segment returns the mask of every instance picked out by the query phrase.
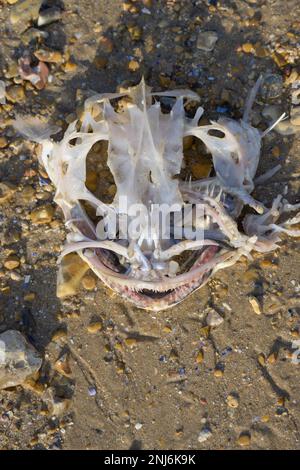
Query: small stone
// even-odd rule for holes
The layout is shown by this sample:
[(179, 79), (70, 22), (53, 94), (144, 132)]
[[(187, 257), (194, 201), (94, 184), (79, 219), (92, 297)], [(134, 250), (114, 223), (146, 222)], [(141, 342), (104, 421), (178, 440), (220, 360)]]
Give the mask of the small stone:
[(90, 275), (87, 275), (83, 277), (82, 282), (82, 286), (87, 290), (94, 290), (96, 286), (96, 281), (94, 277)]
[(64, 353), (56, 362), (55, 361), (54, 368), (58, 373), (67, 377), (70, 377), (72, 373), (69, 360), (69, 356), (68, 353)]
[(135, 425), (135, 429), (138, 430), (140, 430), (143, 426), (143, 424), (141, 423), (136, 423)]
[(285, 78), (285, 83), (286, 85), (290, 85), (294, 83), (299, 77), (299, 75), (296, 69), (293, 69), (290, 74), (290, 75)]
[(128, 12), (129, 12), (131, 7), (132, 7), (132, 4), (128, 2), (124, 2), (122, 5), (123, 11)]
[(15, 186), (8, 182), (0, 182), (0, 204), (5, 203), (10, 200), (12, 196), (13, 196), (17, 189)]
[(284, 136), (287, 136), (292, 135), (300, 131), (299, 126), (297, 126), (293, 125), (289, 119), (286, 119), (286, 120), (279, 122), (274, 129), (276, 132)]
[(206, 427), (204, 427), (200, 432), (198, 436), (198, 442), (201, 443), (202, 443), (208, 440), (212, 435), (212, 433), (210, 429)]
[(266, 360), (264, 354), (260, 353), (257, 358), (259, 364), (263, 367), (266, 365)]
[(73, 62), (69, 61), (65, 63), (62, 68), (63, 68), (64, 72), (68, 73), (72, 73), (76, 71), (77, 69), (77, 64)]
[(170, 333), (172, 332), (172, 328), (170, 326), (166, 325), (163, 327), (163, 332), (166, 333)]
[(9, 387), (13, 387), (24, 384), (25, 380), (37, 373), (42, 364), (42, 359), (40, 355), (30, 343), (25, 338), (19, 331), (13, 330), (8, 330), (0, 334), (0, 389), (4, 389)]
[(287, 64), (287, 62), (284, 56), (275, 51), (272, 55), (272, 57), (274, 61), (279, 68), (282, 68), (286, 66)]
[(41, 395), (44, 393), (45, 389), (44, 385), (41, 383), (37, 381), (32, 378), (27, 378), (23, 384), (23, 387), (27, 390), (29, 390), (37, 394), (37, 395)]
[(224, 371), (222, 369), (218, 368), (217, 367), (214, 371), (214, 375), (216, 378), (220, 378), (223, 377), (224, 373)]
[(140, 67), (139, 63), (135, 60), (130, 60), (128, 64), (128, 69), (133, 72), (134, 72), (140, 68)]
[(67, 331), (63, 329), (57, 329), (52, 336), (51, 340), (54, 342), (58, 342), (67, 338)]
[(283, 86), (283, 80), (281, 75), (277, 74), (268, 74), (268, 75), (264, 77), (262, 84), (260, 88), (260, 94), (264, 101), (272, 100), (276, 98), (282, 94)]
[(243, 52), (248, 54), (254, 52), (254, 48), (252, 44), (250, 43), (244, 43), (241, 47)]
[(207, 31), (199, 33), (197, 40), (197, 44), (196, 45), (198, 49), (203, 50), (207, 52), (211, 52), (214, 48), (216, 43), (218, 40), (218, 36), (216, 32), (212, 31)]
[(275, 364), (277, 361), (278, 354), (274, 352), (272, 353), (268, 356), (267, 361), (270, 364)]
[(79, 289), (81, 281), (86, 272), (88, 271), (89, 267), (76, 253), (71, 253), (64, 257), (60, 265), (57, 278), (57, 293), (58, 298), (63, 298), (72, 295), (76, 294)]
[(125, 339), (125, 343), (128, 347), (132, 347), (136, 345), (137, 341), (135, 338), (127, 338)]
[(203, 362), (204, 356), (203, 352), (201, 349), (197, 354), (195, 359), (197, 364), (201, 364)]
[(208, 313), (208, 314), (206, 318), (206, 324), (211, 327), (216, 327), (222, 324), (224, 320), (216, 311), (212, 310)]
[(132, 40), (137, 41), (141, 39), (142, 35), (142, 31), (140, 27), (136, 25), (132, 25), (134, 26), (129, 26), (128, 29), (130, 35)]
[(39, 207), (33, 210), (29, 216), (32, 223), (40, 225), (41, 224), (46, 224), (51, 222), (54, 214), (54, 208), (50, 205), (44, 205), (46, 206)]
[(234, 394), (229, 394), (227, 397), (226, 402), (227, 400), (227, 405), (231, 408), (237, 408), (239, 406), (239, 402), (237, 396), (233, 395)]
[(23, 201), (28, 202), (32, 202), (34, 199), (35, 191), (33, 187), (29, 185), (27, 186), (25, 186), (21, 192), (21, 196)]
[(277, 400), (277, 405), (283, 407), (285, 406), (285, 397), (279, 397)]
[(31, 302), (35, 300), (36, 294), (34, 293), (27, 293), (29, 294), (25, 294), (24, 297), (24, 301)]
[(250, 445), (251, 441), (251, 435), (247, 433), (242, 433), (239, 437), (237, 441), (238, 445), (243, 446), (241, 447), (246, 447)]
[(92, 322), (88, 325), (87, 330), (90, 333), (94, 334), (102, 330), (102, 323), (99, 321), (95, 321), (93, 322)]
[(21, 0), (12, 7), (10, 15), (10, 20), (15, 29), (16, 29), (21, 33), (27, 29), (31, 22), (37, 19), (39, 15), (39, 11), (42, 4), (42, 0)]
[(293, 106), (290, 113), (290, 120), (291, 124), (296, 126), (300, 126), (300, 106)]
[(44, 26), (52, 23), (61, 19), (62, 15), (62, 11), (57, 7), (53, 6), (41, 11), (38, 17), (38, 22), (37, 20), (38, 27)]
[(92, 386), (88, 388), (88, 392), (89, 396), (93, 397), (96, 396), (97, 392), (96, 388)]
[(6, 137), (4, 136), (0, 136), (0, 149), (3, 149), (8, 146), (8, 141)]
[(6, 94), (6, 98), (13, 103), (18, 103), (24, 101), (26, 97), (25, 94), (24, 89), (23, 87), (19, 85), (15, 85), (8, 88), (7, 87)]
[(15, 269), (20, 265), (20, 261), (18, 257), (14, 255), (10, 255), (4, 262), (4, 267), (9, 270), (11, 270)]
[(63, 62), (63, 58), (62, 54), (58, 51), (53, 51), (44, 49), (40, 49), (36, 51), (35, 50), (34, 54), (36, 58), (43, 62), (56, 63), (61, 63)]
[(249, 302), (252, 307), (253, 311), (258, 315), (261, 315), (262, 313), (260, 304), (257, 298), (253, 296), (249, 296), (248, 299)]

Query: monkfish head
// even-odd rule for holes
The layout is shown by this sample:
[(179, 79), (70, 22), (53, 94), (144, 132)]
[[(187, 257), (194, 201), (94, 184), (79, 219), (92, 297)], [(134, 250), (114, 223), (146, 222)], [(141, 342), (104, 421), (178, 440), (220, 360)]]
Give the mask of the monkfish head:
[[(288, 229), (275, 223), (285, 206), (281, 199), (269, 210), (250, 196), (255, 184), (254, 179), (259, 160), (262, 133), (249, 124), (249, 115), (260, 81), (256, 83), (248, 98), (243, 118), (237, 121), (224, 117), (207, 125), (198, 125), (204, 109), (199, 106), (193, 118), (187, 116), (185, 106), (188, 101), (199, 101), (198, 95), (188, 89), (154, 93), (142, 80), (140, 84), (118, 93), (96, 95), (86, 101), (82, 118), (69, 125), (60, 142), (54, 141), (49, 137), (58, 130), (42, 124), (35, 119), (17, 119), (14, 126), (28, 137), (42, 144), (41, 161), (56, 188), (55, 201), (63, 211), (68, 232), (67, 242), (61, 256), (76, 251), (107, 286), (138, 307), (153, 310), (165, 309), (181, 301), (192, 292), (205, 284), (212, 274), (220, 269), (233, 264), (243, 255), (250, 256), (251, 251), (269, 251), (277, 247), (278, 232)], [(108, 141), (108, 153), (107, 164), (113, 176), (116, 187), (115, 196), (109, 204), (102, 201), (86, 187), (86, 158), (93, 145), (100, 141)], [(183, 140), (187, 135), (201, 140), (211, 155), (213, 168), (211, 176), (195, 181), (181, 181), (179, 177), (183, 163)], [(237, 222), (245, 204), (255, 210), (245, 218), (242, 232)], [(162, 97), (167, 97), (172, 106), (168, 113), (161, 105)], [(90, 218), (85, 209), (87, 203), (93, 208), (96, 218)], [(125, 106), (118, 108), (114, 104), (125, 97)]]

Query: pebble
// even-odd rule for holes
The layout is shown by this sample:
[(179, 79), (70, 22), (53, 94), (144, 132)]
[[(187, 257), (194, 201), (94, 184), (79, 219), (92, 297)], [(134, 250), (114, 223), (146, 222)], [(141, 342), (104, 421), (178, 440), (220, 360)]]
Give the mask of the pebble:
[(212, 31), (206, 31), (204, 32), (200, 32), (198, 36), (196, 45), (198, 49), (208, 52), (212, 52), (215, 46), (215, 45), (218, 40), (218, 36), (216, 32)]
[(278, 354), (274, 352), (272, 353), (268, 356), (267, 361), (270, 364), (275, 364), (277, 361)]
[(8, 146), (8, 141), (6, 137), (4, 136), (0, 136), (0, 149), (3, 149)]
[(21, 0), (12, 7), (10, 15), (10, 21), (14, 27), (18, 32), (22, 32), (26, 30), (32, 21), (37, 19), (39, 15), (39, 11), (43, 0)]
[(238, 445), (243, 446), (241, 447), (246, 447), (250, 445), (251, 443), (251, 435), (247, 433), (242, 433), (237, 440)]
[(89, 275), (87, 275), (83, 277), (82, 282), (82, 286), (87, 290), (94, 290), (96, 286), (96, 280), (93, 276)]
[(37, 59), (43, 62), (56, 63), (61, 63), (63, 62), (63, 58), (62, 54), (58, 51), (53, 51), (44, 49), (40, 49), (36, 51), (35, 50), (34, 54)]
[(11, 270), (15, 269), (20, 266), (20, 261), (18, 257), (14, 255), (10, 255), (4, 262), (4, 266), (6, 269)]
[(59, 329), (55, 331), (52, 336), (51, 341), (56, 342), (58, 342), (62, 340), (65, 340), (67, 336), (67, 331), (64, 329)]
[(222, 324), (224, 320), (224, 318), (219, 315), (216, 311), (212, 310), (208, 313), (208, 314), (206, 318), (206, 324), (211, 327), (216, 327)]
[(204, 356), (203, 352), (202, 350), (198, 352), (195, 359), (197, 364), (201, 364), (203, 362)]
[(250, 53), (254, 52), (254, 48), (252, 44), (250, 43), (244, 43), (241, 47), (241, 48), (244, 53)]
[(47, 25), (52, 23), (61, 19), (62, 15), (62, 11), (57, 7), (53, 6), (44, 10), (39, 14), (37, 23), (39, 27)]
[(206, 441), (212, 436), (212, 432), (211, 431), (208, 427), (204, 427), (200, 432), (198, 436), (198, 442), (201, 443), (205, 442)]
[(140, 68), (139, 62), (138, 62), (135, 60), (130, 60), (128, 64), (128, 69), (133, 72), (134, 72)]
[(58, 373), (67, 377), (70, 377), (72, 373), (69, 360), (69, 356), (68, 353), (64, 353), (56, 362), (55, 361), (54, 368)]
[(40, 368), (42, 364), (42, 359), (40, 355), (19, 331), (13, 330), (8, 330), (0, 334), (0, 389), (22, 385), (27, 378), (35, 374)]
[(36, 296), (36, 294), (32, 292), (32, 293), (25, 294), (24, 297), (24, 301), (31, 302), (33, 302), (35, 300)]
[(277, 74), (268, 74), (263, 80), (263, 82), (260, 88), (260, 95), (264, 101), (267, 101), (272, 100), (278, 97), (282, 94), (283, 86), (283, 80), (281, 75)]
[(130, 25), (132, 26), (128, 26), (128, 30), (132, 40), (137, 41), (141, 39), (142, 35), (142, 31), (140, 27), (136, 25)]
[(32, 223), (40, 225), (41, 224), (46, 224), (51, 222), (54, 214), (54, 208), (49, 204), (35, 209), (32, 211), (29, 217)]
[(73, 62), (69, 61), (65, 63), (62, 68), (63, 68), (64, 72), (68, 73), (72, 73), (76, 71), (77, 69), (77, 64)]
[(57, 294), (58, 298), (63, 298), (68, 296), (73, 295), (78, 291), (80, 286), (81, 280), (87, 271), (88, 271), (89, 267), (76, 253), (71, 253), (63, 258), (59, 268), (57, 280)]
[(237, 408), (239, 406), (239, 402), (237, 396), (233, 394), (229, 394), (227, 397), (226, 402), (227, 400), (227, 405), (231, 408)]
[(135, 338), (126, 338), (125, 340), (125, 344), (130, 347), (132, 347), (136, 345), (137, 341)]
[(96, 322), (92, 322), (88, 325), (87, 330), (88, 332), (93, 334), (98, 332), (102, 330), (102, 323), (99, 321), (94, 321)]
[(252, 307), (253, 311), (258, 315), (261, 315), (262, 313), (261, 307), (259, 302), (257, 298), (253, 296), (249, 296), (248, 299), (249, 302)]
[(135, 429), (138, 430), (140, 430), (143, 426), (143, 424), (141, 423), (136, 423), (135, 425)]
[(2, 203), (6, 203), (13, 196), (17, 189), (15, 186), (8, 182), (0, 182), (0, 204)]
[(24, 383), (22, 384), (24, 389), (29, 390), (37, 394), (37, 395), (41, 395), (44, 393), (45, 389), (43, 384), (39, 382), (38, 382), (32, 378), (28, 377), (30, 378), (26, 379)]
[(292, 84), (298, 79), (299, 75), (296, 69), (293, 69), (290, 74), (290, 75), (285, 78), (285, 83), (286, 85), (290, 85)]
[(15, 85), (8, 88), (7, 88), (6, 92), (6, 96), (7, 100), (12, 102), (13, 103), (18, 103), (24, 101), (26, 97), (25, 92), (23, 87), (19, 85)]
[(96, 396), (97, 392), (96, 388), (92, 386), (88, 388), (88, 392), (89, 396), (94, 397), (92, 396)]
[(260, 353), (257, 358), (259, 364), (263, 367), (266, 365), (266, 361), (265, 357), (263, 353)]
[(223, 377), (224, 373), (224, 371), (222, 369), (218, 368), (217, 367), (214, 371), (214, 375), (216, 378), (220, 378)]

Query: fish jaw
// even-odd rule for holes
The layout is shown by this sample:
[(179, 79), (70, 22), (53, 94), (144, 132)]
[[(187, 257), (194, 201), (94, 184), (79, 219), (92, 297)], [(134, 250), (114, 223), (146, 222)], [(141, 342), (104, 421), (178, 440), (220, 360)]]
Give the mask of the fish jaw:
[(154, 282), (148, 281), (142, 281), (123, 275), (123, 276), (108, 268), (104, 265), (96, 254), (89, 253), (89, 257), (80, 252), (82, 258), (102, 281), (105, 285), (125, 299), (139, 308), (154, 311), (158, 311), (167, 309), (179, 303), (196, 290), (204, 286), (211, 276), (215, 268), (227, 258), (230, 254), (226, 253), (220, 256), (217, 256), (219, 249), (216, 245), (205, 248), (191, 269), (185, 274), (176, 276), (176, 277)]

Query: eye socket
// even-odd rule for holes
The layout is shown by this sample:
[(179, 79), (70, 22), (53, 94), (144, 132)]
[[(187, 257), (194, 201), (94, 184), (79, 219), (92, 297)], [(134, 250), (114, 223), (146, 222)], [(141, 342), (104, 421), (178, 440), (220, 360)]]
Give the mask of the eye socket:
[(221, 139), (225, 137), (225, 133), (219, 130), (215, 129), (211, 129), (208, 131), (208, 135), (216, 137)]

